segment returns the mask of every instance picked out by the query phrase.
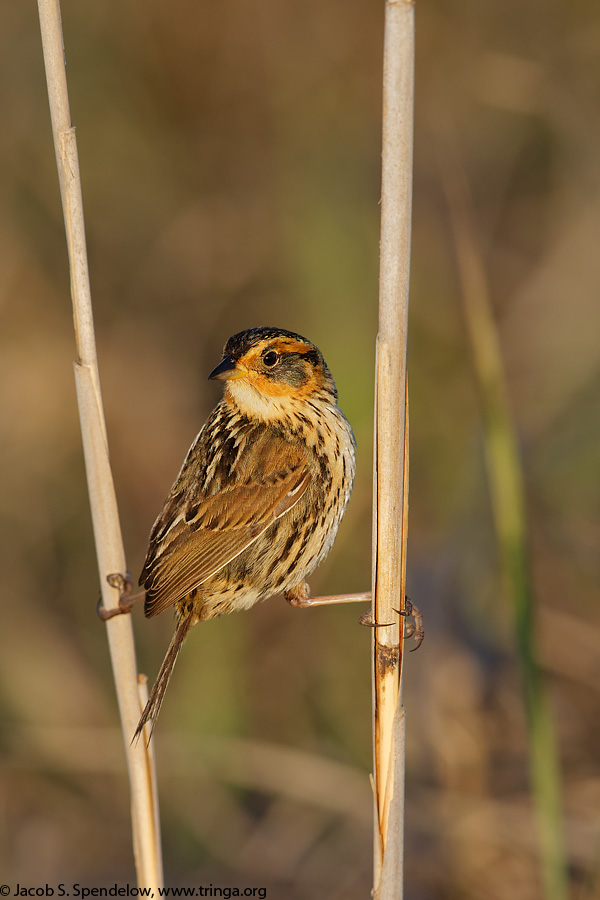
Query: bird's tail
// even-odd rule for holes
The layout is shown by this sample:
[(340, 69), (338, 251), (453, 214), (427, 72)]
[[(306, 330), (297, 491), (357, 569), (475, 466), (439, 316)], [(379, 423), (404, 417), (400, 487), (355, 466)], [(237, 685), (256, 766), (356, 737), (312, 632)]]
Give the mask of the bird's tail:
[(145, 707), (133, 737), (132, 743), (138, 739), (147, 723), (151, 722), (150, 734), (147, 740), (151, 739), (152, 734), (174, 666), (185, 638), (194, 621), (194, 615), (191, 613), (180, 621), (172, 639), (151, 692), (149, 699)]

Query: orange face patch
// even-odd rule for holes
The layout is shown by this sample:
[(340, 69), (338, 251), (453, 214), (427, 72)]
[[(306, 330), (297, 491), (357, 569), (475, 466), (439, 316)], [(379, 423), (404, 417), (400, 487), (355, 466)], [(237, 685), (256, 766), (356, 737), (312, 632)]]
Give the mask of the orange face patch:
[[(316, 352), (312, 344), (292, 338), (282, 337), (267, 339), (258, 343), (249, 349), (237, 362), (239, 373), (238, 378), (267, 398), (277, 399), (306, 397), (319, 387), (319, 369), (308, 363), (297, 359), (298, 356)], [(297, 365), (296, 370), (300, 369), (302, 377), (293, 379), (287, 377), (286, 355), (295, 356)], [(269, 352), (276, 353), (280, 358), (277, 367), (270, 368), (264, 364), (264, 355)]]

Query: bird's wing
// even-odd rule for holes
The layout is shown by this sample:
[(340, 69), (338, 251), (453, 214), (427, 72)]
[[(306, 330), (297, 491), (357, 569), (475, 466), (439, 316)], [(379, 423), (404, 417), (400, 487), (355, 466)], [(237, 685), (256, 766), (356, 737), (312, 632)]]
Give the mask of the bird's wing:
[(194, 462), (192, 451), (152, 532), (147, 558), (140, 580), (146, 591), (145, 615), (154, 616), (183, 598), (230, 562), (249, 546), (277, 519), (293, 508), (308, 488), (311, 476), (306, 452), (274, 434), (263, 434), (259, 438), (245, 443), (241, 450), (237, 448), (230, 466), (217, 466), (212, 477), (205, 477), (206, 469), (198, 474), (198, 480), (192, 477), (191, 470), (195, 473), (202, 456)]

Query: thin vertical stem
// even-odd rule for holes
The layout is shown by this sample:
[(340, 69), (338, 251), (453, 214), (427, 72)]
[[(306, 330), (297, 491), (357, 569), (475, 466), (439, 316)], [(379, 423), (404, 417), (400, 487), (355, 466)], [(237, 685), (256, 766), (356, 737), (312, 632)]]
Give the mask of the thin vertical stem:
[[(75, 377), (87, 477), (103, 602), (107, 608), (118, 603), (118, 592), (107, 583), (107, 575), (127, 570), (109, 457), (97, 362), (84, 224), (83, 207), (75, 130), (71, 124), (66, 77), (59, 0), (38, 0), (39, 15), (53, 134), (68, 248), (78, 361), (75, 365)], [(138, 885), (156, 890), (162, 883), (162, 867), (156, 794), (153, 782), (153, 764), (144, 740), (132, 745), (131, 741), (141, 712), (132, 625), (129, 616), (118, 616), (107, 622), (107, 632), (122, 725), (131, 790), (133, 838)]]
[(407, 466), (406, 365), (411, 232), (414, 71), (414, 3), (406, 0), (387, 0), (385, 14), (383, 105), (381, 229), (379, 328), (377, 343), (375, 416), (373, 561), (374, 653), (374, 755), (376, 816), (374, 826), (375, 869), (374, 896), (378, 900), (403, 897), (404, 749), (404, 711), (401, 700), (402, 633), (397, 612), (404, 604), (404, 587), (407, 496)]

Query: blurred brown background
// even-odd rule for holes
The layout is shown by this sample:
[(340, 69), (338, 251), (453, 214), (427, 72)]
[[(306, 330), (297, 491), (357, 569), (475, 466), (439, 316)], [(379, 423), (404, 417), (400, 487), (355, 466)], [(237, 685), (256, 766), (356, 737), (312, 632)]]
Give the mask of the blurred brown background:
[[(482, 421), (461, 314), (453, 241), (441, 176), (450, 120), (470, 189), (499, 329), (524, 466), (542, 662), (557, 721), (573, 898), (600, 897), (600, 618), (598, 585), (600, 421), (600, 164), (600, 28), (597, 5), (589, 0), (476, 3), (420, 0), (418, 5), (414, 223), (410, 339), (411, 417), (411, 491), (409, 592), (426, 614), (427, 641), (406, 664), (405, 703), (408, 713), (407, 896), (414, 899), (540, 897), (536, 825), (530, 803), (525, 728), (511, 612), (502, 599), (496, 544), (482, 455)], [(220, 392), (205, 380), (229, 334), (256, 324), (274, 324), (304, 333), (324, 351), (358, 440), (359, 466), (354, 494), (332, 555), (311, 580), (314, 592), (357, 591), (369, 587), (372, 384), (377, 305), (382, 4), (355, 0), (207, 3), (187, 0), (63, 1), (63, 14), (72, 114), (78, 133), (100, 365), (113, 465), (130, 570), (138, 577), (148, 533), (189, 445)], [(35, 4), (8, 0), (0, 8), (2, 94), (0, 243), (1, 577), (3, 604), (0, 662), (1, 879), (10, 885), (78, 882), (92, 886), (134, 882), (129, 829), (129, 799), (104, 629), (94, 614), (98, 588), (72, 375), (74, 348), (67, 264)], [(368, 897), (371, 884), (369, 635), (353, 607), (300, 613), (276, 598), (248, 613), (208, 623), (193, 633), (179, 662), (156, 733), (167, 885), (265, 886), (271, 900), (351, 900)], [(134, 615), (140, 669), (154, 677), (171, 633), (170, 615), (146, 623), (138, 609)]]

